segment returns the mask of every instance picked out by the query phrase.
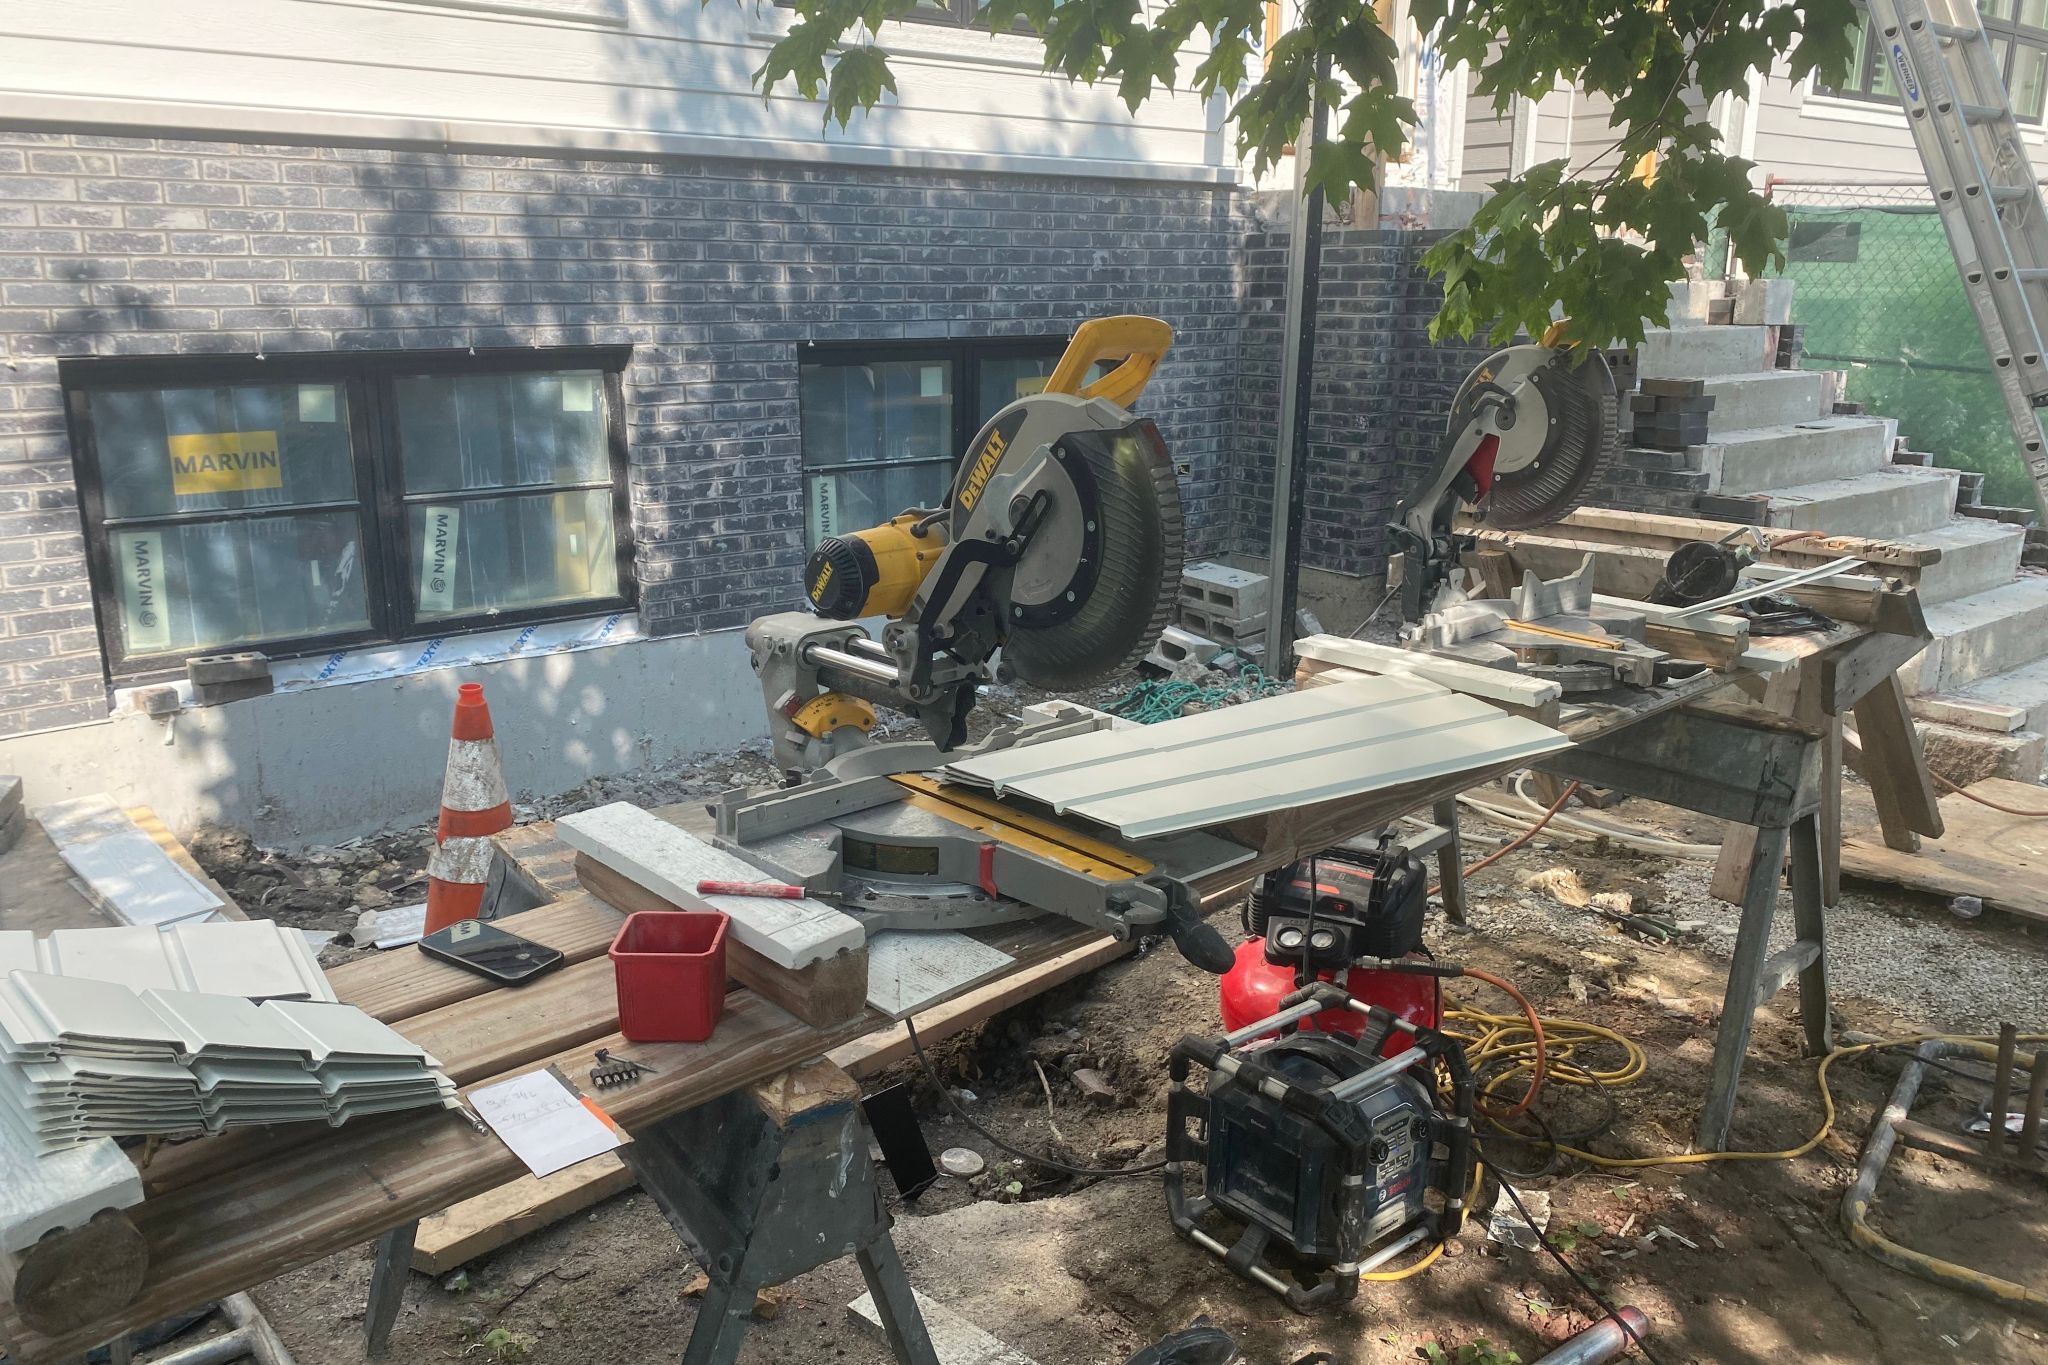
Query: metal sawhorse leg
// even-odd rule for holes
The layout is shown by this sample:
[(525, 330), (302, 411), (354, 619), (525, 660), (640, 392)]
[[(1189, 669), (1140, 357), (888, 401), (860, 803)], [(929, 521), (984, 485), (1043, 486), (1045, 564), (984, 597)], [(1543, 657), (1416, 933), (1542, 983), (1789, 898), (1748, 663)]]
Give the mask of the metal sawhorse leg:
[[(1544, 761), (1550, 771), (1758, 829), (1744, 884), (1742, 912), (1697, 1140), (1701, 1150), (1725, 1150), (1756, 1008), (1797, 978), (1807, 1052), (1819, 1056), (1831, 1047), (1823, 923), (1822, 812), (1820, 781), (1825, 738), (1792, 730), (1747, 725), (1714, 714), (1667, 712)], [(1789, 843), (1795, 942), (1773, 955), (1768, 945)]]
[(684, 1365), (733, 1365), (751, 1318), (757, 1292), (849, 1254), (855, 1256), (897, 1361), (904, 1365), (939, 1365), (891, 1235), (891, 1224), (872, 1174), (868, 1129), (860, 1113), (858, 1085), (838, 1067), (819, 1058), (755, 1086), (664, 1120), (639, 1134), (620, 1154), (698, 1258), (710, 1282), (683, 1357)]

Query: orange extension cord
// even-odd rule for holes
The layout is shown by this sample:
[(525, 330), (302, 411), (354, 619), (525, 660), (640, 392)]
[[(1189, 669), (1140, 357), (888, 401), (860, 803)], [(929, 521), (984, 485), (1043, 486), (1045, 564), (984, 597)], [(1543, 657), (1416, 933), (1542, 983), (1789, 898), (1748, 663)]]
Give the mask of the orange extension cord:
[(2048, 819), (2048, 811), (2035, 811), (2019, 809), (2003, 805), (1971, 792), (1961, 785), (1930, 769), (1929, 774), (1937, 782), (1954, 793), (1974, 802), (1999, 812), (2023, 818), (2038, 819)]

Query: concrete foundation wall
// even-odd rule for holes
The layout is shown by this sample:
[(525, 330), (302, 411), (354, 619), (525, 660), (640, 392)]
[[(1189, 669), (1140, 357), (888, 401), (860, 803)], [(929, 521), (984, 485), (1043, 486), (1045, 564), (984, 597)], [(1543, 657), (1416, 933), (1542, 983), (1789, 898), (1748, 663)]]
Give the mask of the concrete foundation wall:
[(456, 689), (464, 681), (483, 683), (513, 799), (559, 793), (590, 779), (732, 746), (766, 732), (761, 697), (739, 630), (641, 641), (376, 681), (322, 687), (189, 710), (164, 721), (125, 711), (90, 725), (0, 739), (0, 771), (23, 776), (28, 807), (103, 791), (122, 804), (149, 804), (181, 838), (209, 823), (248, 829), (261, 842), (286, 846), (328, 842), (433, 819), (438, 807)]

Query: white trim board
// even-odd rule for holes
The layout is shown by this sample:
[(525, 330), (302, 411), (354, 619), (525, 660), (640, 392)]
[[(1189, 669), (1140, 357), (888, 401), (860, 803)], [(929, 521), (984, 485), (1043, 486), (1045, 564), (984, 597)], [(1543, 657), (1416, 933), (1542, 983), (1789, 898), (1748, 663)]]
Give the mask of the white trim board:
[(860, 922), (817, 899), (786, 900), (730, 896), (701, 896), (696, 889), (700, 880), (764, 881), (771, 878), (763, 870), (702, 841), (629, 802), (618, 802), (559, 818), (554, 825), (556, 836), (569, 846), (641, 886), (684, 908), (710, 907), (731, 916), (731, 931), (739, 941), (778, 965), (794, 970), (863, 945), (866, 936)]

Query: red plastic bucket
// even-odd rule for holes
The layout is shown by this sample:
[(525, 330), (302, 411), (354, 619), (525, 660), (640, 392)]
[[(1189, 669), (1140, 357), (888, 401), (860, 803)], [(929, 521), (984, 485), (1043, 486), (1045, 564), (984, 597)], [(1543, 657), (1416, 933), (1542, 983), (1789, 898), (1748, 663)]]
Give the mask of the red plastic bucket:
[(722, 1013), (726, 985), (725, 946), (730, 916), (717, 911), (643, 912), (628, 915), (608, 952), (614, 966), (620, 1031), (629, 1040), (637, 1042), (699, 1042), (710, 1037)]

